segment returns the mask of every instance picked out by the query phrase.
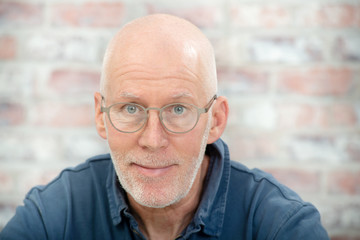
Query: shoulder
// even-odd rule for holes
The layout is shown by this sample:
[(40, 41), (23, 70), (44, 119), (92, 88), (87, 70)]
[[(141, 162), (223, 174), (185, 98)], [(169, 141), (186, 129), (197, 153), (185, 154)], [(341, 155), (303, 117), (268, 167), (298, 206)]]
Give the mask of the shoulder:
[[(41, 216), (41, 220), (44, 224), (44, 228), (50, 233), (54, 235), (65, 236), (64, 234), (72, 233), (72, 226), (82, 219), (81, 222), (86, 225), (89, 224), (89, 218), (93, 220), (99, 218), (99, 209), (93, 206), (101, 206), (102, 211), (104, 206), (108, 201), (107, 183), (112, 166), (110, 155), (102, 155), (91, 158), (75, 167), (65, 169), (51, 182), (45, 186), (36, 187), (32, 189), (26, 197), (26, 200), (32, 202)], [(66, 233), (61, 230), (66, 228)], [(104, 214), (108, 214), (107, 210)], [(56, 224), (54, 220), (56, 218)]]
[(299, 203), (304, 204), (303, 200), (299, 196), (299, 195), (289, 188), (279, 182), (270, 174), (259, 169), (250, 169), (245, 166), (239, 162), (231, 161), (231, 177), (230, 186), (235, 185), (241, 189), (245, 190), (248, 194), (250, 193), (265, 194), (269, 194), (269, 192), (273, 192), (280, 198), (289, 201), (294, 201)]
[[(93, 206), (103, 206), (107, 201), (107, 184), (109, 177), (114, 175), (108, 173), (113, 170), (110, 155), (101, 155), (89, 159), (85, 162), (75, 167), (65, 169), (52, 181), (44, 186), (37, 186), (31, 189), (24, 200), (24, 205), (17, 208), (15, 215), (6, 227), (5, 236), (9, 236), (9, 239), (18, 239), (26, 237), (26, 239), (68, 239), (71, 234), (79, 232), (73, 230), (74, 227), (80, 228), (91, 225), (96, 219), (105, 219), (100, 217), (100, 209)], [(108, 214), (107, 210), (102, 214)]]
[[(242, 214), (247, 218), (243, 219), (238, 218), (238, 222), (245, 226), (243, 230), (249, 234), (251, 228), (251, 234), (257, 239), (283, 239), (279, 237), (284, 237), (290, 239), (302, 239), (300, 238), (291, 238), (290, 233), (298, 234), (302, 232), (311, 232), (318, 231), (320, 235), (313, 236), (325, 236), (319, 239), (327, 239), (326, 232), (321, 225), (320, 216), (316, 208), (310, 203), (303, 201), (297, 193), (279, 182), (270, 174), (258, 169), (250, 169), (238, 162), (231, 161), (231, 171), (228, 196), (229, 199), (227, 208), (232, 210), (228, 213), (230, 216), (234, 215), (234, 209), (238, 209), (237, 214)], [(305, 239), (317, 239), (309, 237)]]
[(93, 201), (99, 198), (96, 196), (106, 196), (106, 186), (109, 173), (112, 167), (111, 159), (109, 154), (93, 157), (74, 167), (64, 169), (57, 177), (46, 185), (33, 187), (26, 196), (25, 200), (32, 202), (40, 211), (44, 211), (49, 214), (43, 216), (44, 218), (48, 217), (50, 221), (56, 215), (65, 217), (63, 212), (75, 207), (79, 209), (79, 210), (89, 208)]
[(59, 209), (61, 207), (66, 208), (68, 203), (74, 204), (83, 202), (84, 200), (89, 201), (102, 191), (106, 190), (105, 186), (112, 166), (110, 155), (106, 154), (93, 157), (75, 167), (67, 168), (62, 171), (56, 178), (46, 185), (42, 186), (37, 186), (31, 189), (25, 198), (42, 207), (53, 208)]
[(58, 176), (46, 185), (42, 186), (37, 186), (31, 189), (27, 196), (31, 196), (35, 192), (43, 192), (57, 190), (60, 186), (64, 187), (71, 184), (72, 189), (78, 187), (84, 188), (85, 187), (82, 183), (94, 181), (94, 178), (99, 180), (107, 176), (107, 171), (111, 164), (111, 159), (109, 154), (95, 156), (78, 165), (74, 167), (64, 169)]
[(237, 199), (241, 198), (243, 204), (249, 207), (250, 206), (255, 207), (257, 211), (262, 210), (274, 216), (274, 214), (291, 214), (291, 211), (295, 212), (301, 208), (312, 204), (303, 201), (297, 193), (279, 182), (270, 174), (258, 169), (250, 169), (238, 162), (231, 161), (231, 170), (229, 196)]

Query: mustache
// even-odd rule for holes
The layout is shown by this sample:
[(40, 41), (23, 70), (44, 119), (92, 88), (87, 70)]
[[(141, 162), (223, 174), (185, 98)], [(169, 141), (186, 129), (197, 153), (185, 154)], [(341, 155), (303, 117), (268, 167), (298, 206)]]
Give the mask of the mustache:
[(171, 157), (163, 154), (159, 155), (160, 154), (150, 154), (148, 153), (141, 156), (136, 156), (130, 152), (130, 153), (123, 154), (118, 152), (111, 152), (112, 159), (118, 162), (120, 161), (124, 164), (129, 165), (134, 164), (142, 166), (146, 166), (159, 168), (166, 167), (172, 165), (177, 165), (181, 164), (183, 160), (182, 161), (183, 158), (179, 156), (171, 156)]

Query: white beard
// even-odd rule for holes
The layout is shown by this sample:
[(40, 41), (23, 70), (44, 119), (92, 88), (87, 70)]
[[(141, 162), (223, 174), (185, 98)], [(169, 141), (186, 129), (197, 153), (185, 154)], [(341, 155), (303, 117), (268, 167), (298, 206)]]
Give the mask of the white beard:
[[(199, 149), (198, 155), (191, 160), (191, 164), (184, 174), (179, 174), (171, 179), (166, 179), (162, 178), (156, 179), (148, 178), (140, 176), (136, 176), (136, 179), (130, 172), (121, 169), (124, 164), (137, 163), (144, 163), (151, 164), (151, 166), (165, 166), (173, 164), (181, 164), (181, 163), (189, 160), (184, 159), (185, 157), (178, 154), (170, 159), (166, 156), (161, 156), (162, 159), (159, 159), (159, 156), (154, 157), (153, 155), (149, 154), (140, 158), (131, 153), (124, 153), (110, 151), (116, 173), (121, 184), (127, 193), (131, 195), (136, 202), (143, 206), (154, 208), (163, 208), (178, 202), (188, 194), (195, 180), (196, 176), (203, 161), (211, 125), (211, 114), (210, 112), (206, 127)], [(158, 188), (162, 190), (160, 194), (156, 192), (148, 191), (146, 185), (157, 184)]]

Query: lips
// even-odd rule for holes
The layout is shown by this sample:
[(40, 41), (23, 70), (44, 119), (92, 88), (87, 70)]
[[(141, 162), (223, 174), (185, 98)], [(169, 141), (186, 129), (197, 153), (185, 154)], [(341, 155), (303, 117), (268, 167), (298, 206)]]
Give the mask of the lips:
[(136, 164), (133, 164), (133, 165), (139, 172), (139, 173), (148, 177), (160, 177), (164, 175), (172, 169), (175, 165), (160, 167), (144, 166)]

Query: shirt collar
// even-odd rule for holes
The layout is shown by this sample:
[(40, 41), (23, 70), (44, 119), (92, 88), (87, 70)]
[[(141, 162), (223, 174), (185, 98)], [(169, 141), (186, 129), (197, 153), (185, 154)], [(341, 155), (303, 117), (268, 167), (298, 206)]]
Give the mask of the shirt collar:
[[(228, 148), (224, 142), (220, 139), (214, 143), (207, 146), (206, 152), (210, 157), (210, 163), (206, 179), (204, 192), (197, 211), (192, 222), (184, 233), (184, 237), (192, 233), (196, 229), (202, 229), (205, 234), (215, 236), (220, 235), (224, 219), (226, 198), (227, 194), (230, 175), (230, 164)], [(123, 189), (120, 185), (114, 169), (113, 164), (110, 164), (107, 182), (107, 191), (108, 195), (110, 212), (114, 225), (119, 224), (122, 220), (123, 215), (121, 213), (130, 218), (130, 220), (133, 224), (137, 225), (134, 218), (130, 214), (125, 191)]]
[(199, 206), (194, 218), (195, 225), (200, 225), (203, 229), (204, 233), (216, 236), (220, 235), (224, 219), (228, 186), (230, 175), (230, 164), (228, 148), (224, 142), (220, 139), (207, 147), (207, 153), (210, 157), (210, 164), (205, 185), (205, 189)]
[(128, 204), (126, 203), (125, 192), (120, 186), (113, 164), (109, 164), (109, 172), (107, 180), (107, 186), (106, 184), (109, 203), (109, 208), (113, 223), (115, 225), (119, 224), (122, 220), (122, 216), (120, 213), (125, 210), (128, 210)]

